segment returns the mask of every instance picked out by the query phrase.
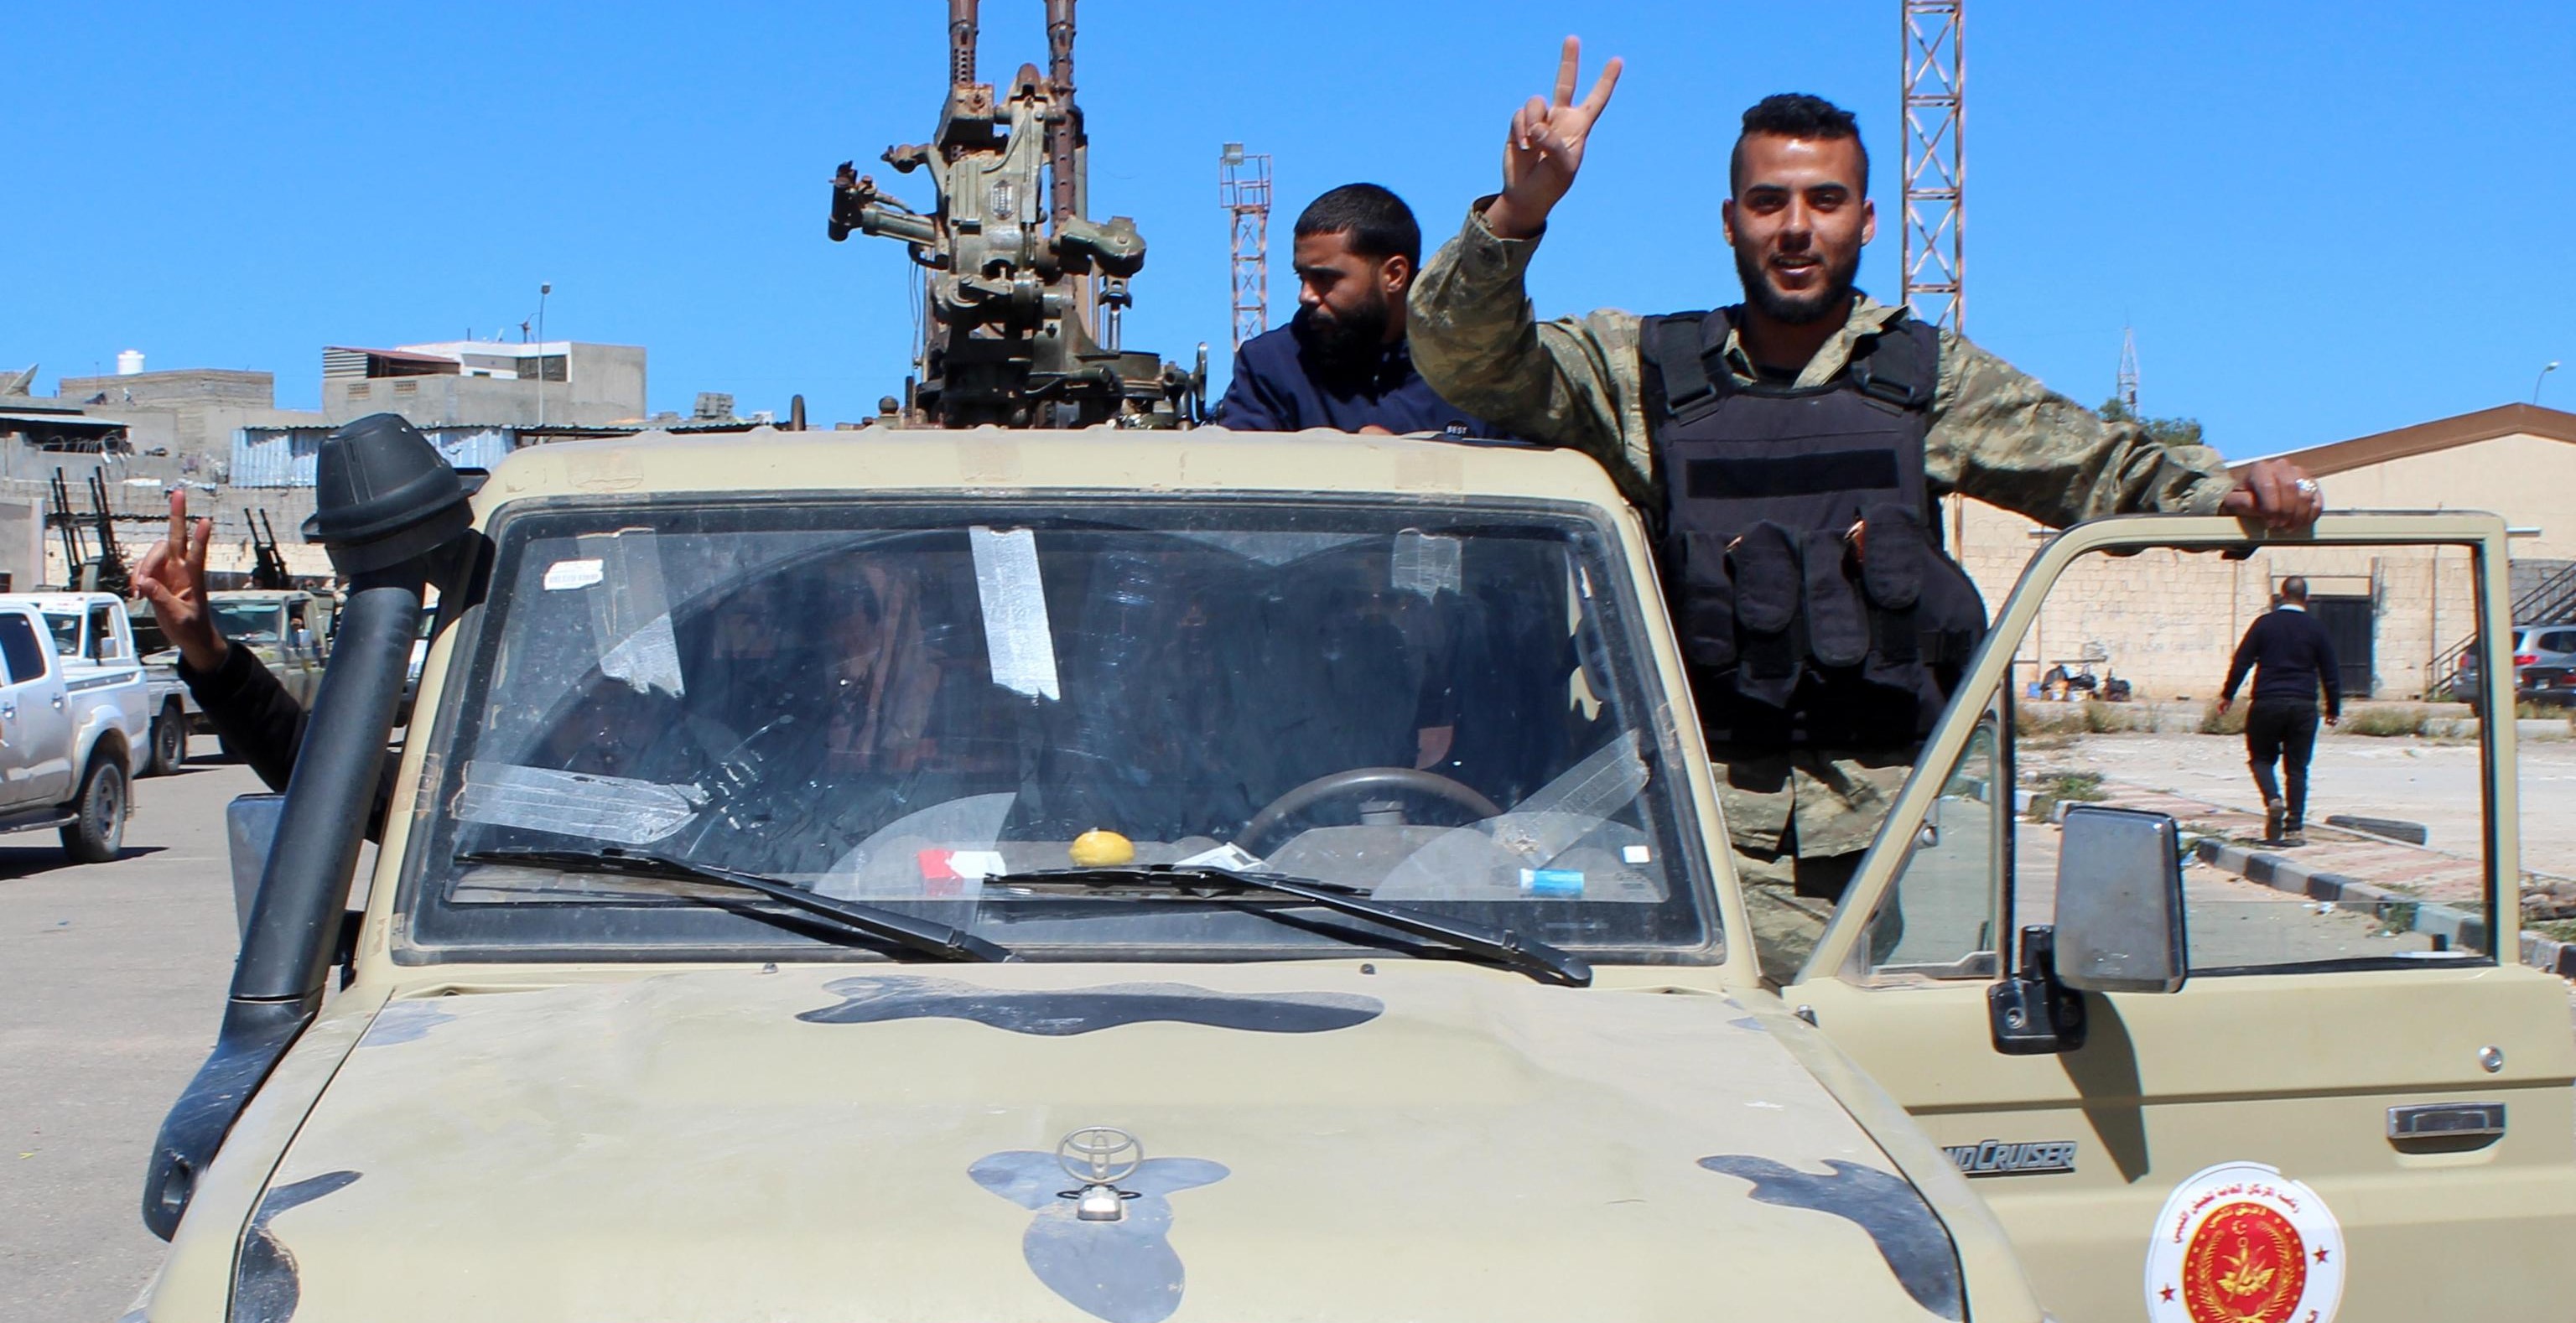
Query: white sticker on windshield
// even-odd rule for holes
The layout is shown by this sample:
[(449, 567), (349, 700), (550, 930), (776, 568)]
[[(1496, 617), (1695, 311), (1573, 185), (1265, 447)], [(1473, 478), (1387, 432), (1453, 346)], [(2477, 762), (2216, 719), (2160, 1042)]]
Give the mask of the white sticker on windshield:
[(1059, 680), (1033, 534), (1029, 529), (997, 530), (982, 526), (970, 527), (970, 544), (975, 567), (992, 682), (1015, 692), (1050, 699), (1060, 699)]
[(546, 591), (564, 591), (592, 586), (602, 582), (605, 576), (603, 560), (594, 558), (559, 560), (549, 566), (543, 577), (543, 586)]

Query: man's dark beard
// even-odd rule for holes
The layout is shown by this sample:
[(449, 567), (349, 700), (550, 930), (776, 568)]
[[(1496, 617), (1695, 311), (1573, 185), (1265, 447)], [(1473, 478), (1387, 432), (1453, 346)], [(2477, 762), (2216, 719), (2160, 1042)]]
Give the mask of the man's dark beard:
[(1374, 369), (1384, 351), (1391, 313), (1388, 301), (1381, 295), (1350, 314), (1337, 316), (1317, 307), (1301, 308), (1297, 314), (1299, 340), (1320, 366), (1331, 371), (1361, 371)]
[(1769, 318), (1792, 325), (1808, 325), (1840, 313), (1855, 287), (1860, 255), (1856, 248), (1847, 262), (1838, 266), (1828, 262), (1824, 285), (1816, 291), (1803, 296), (1784, 296), (1766, 278), (1761, 255), (1740, 247), (1734, 252), (1739, 278), (1749, 303)]

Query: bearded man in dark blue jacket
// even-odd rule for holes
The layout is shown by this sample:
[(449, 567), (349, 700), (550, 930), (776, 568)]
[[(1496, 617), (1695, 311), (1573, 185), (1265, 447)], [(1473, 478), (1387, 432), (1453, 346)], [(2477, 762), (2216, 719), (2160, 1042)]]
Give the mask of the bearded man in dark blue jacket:
[(1416, 372), (1406, 347), (1406, 298), (1420, 261), (1420, 229), (1409, 207), (1391, 191), (1374, 184), (1355, 182), (1319, 196), (1299, 217), (1294, 228), (1294, 263), (1299, 285), (1299, 310), (1289, 324), (1249, 340), (1237, 352), (1231, 383), (1211, 422), (1235, 430), (1290, 431), (1311, 428), (1398, 433), (1461, 429), (1468, 435), (1493, 438), (1503, 434), (1442, 400)]

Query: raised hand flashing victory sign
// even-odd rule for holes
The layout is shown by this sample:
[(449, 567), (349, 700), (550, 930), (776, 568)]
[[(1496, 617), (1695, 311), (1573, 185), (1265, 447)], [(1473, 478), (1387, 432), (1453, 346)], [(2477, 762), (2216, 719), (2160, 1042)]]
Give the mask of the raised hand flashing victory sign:
[(1610, 101), (1624, 64), (1616, 57), (1607, 62), (1589, 94), (1578, 104), (1572, 101), (1578, 84), (1581, 44), (1578, 37), (1566, 37), (1552, 100), (1534, 96), (1514, 114), (1503, 158), (1504, 189), (1484, 213), (1488, 226), (1501, 238), (1527, 238), (1539, 233), (1551, 209), (1567, 192), (1580, 168), (1592, 129)]

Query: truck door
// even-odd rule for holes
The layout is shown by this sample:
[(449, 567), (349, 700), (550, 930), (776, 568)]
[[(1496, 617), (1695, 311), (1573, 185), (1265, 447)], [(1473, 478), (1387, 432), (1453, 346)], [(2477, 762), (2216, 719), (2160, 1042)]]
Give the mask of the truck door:
[[(2066, 1322), (2247, 1320), (2282, 1323), (2538, 1316), (2576, 1231), (2576, 1057), (2563, 982), (2517, 963), (2518, 848), (2510, 723), (2470, 741), (2367, 736), (2407, 719), (2347, 711), (2343, 733), (2321, 736), (2304, 847), (2269, 847), (2243, 740), (2211, 708), (2240, 635), (2289, 576), (2342, 574), (2373, 564), (2422, 586), (2389, 620), (2432, 621), (2494, 641), (2484, 674), (2506, 676), (2504, 526), (2490, 516), (2339, 516), (2294, 539), (2253, 542), (2235, 520), (2155, 516), (2079, 525), (2034, 557), (1813, 956), (1783, 998), (1804, 1010), (1948, 1147), (2018, 1242), (2045, 1307)], [(2178, 991), (2082, 993), (2082, 1045), (2011, 1055), (1999, 1049), (2014, 980), (2038, 977), (2038, 946), (2017, 935), (2052, 922), (2062, 805), (2097, 802), (2169, 816), (2183, 834), (2184, 981)], [(2137, 695), (2129, 704), (2027, 700), (2034, 661), (2098, 650)], [(2342, 813), (2412, 819), (2429, 830), (2423, 846), (2317, 826)], [(2383, 649), (2431, 659), (2454, 639), (2426, 634)]]
[(0, 670), (5, 670), (6, 684), (0, 684), (0, 806), (13, 809), (60, 802), (72, 794), (72, 727), (61, 664), (46, 632), (29, 611), (0, 609)]

